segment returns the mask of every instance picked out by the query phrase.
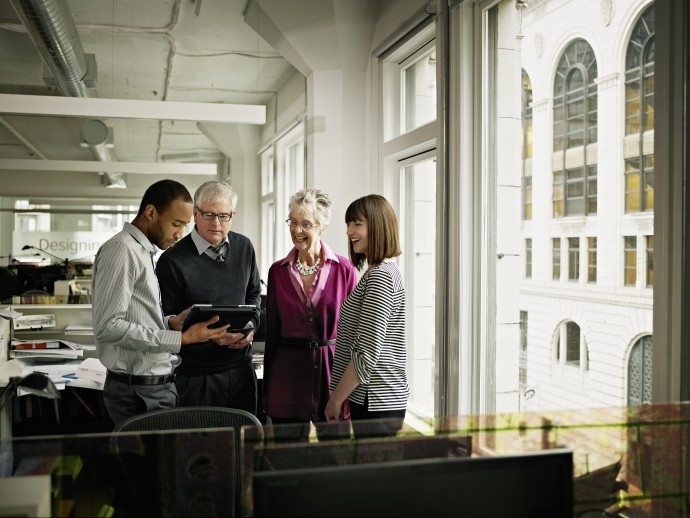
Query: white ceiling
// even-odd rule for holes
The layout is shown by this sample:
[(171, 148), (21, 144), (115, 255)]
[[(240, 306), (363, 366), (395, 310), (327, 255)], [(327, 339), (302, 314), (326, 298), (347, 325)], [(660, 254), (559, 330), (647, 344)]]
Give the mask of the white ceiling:
[[(96, 89), (89, 92), (89, 97), (110, 99), (267, 105), (281, 86), (296, 70), (245, 23), (243, 13), (248, 0), (66, 0), (84, 53), (94, 55), (97, 66)], [(218, 162), (222, 157), (218, 148), (200, 129), (196, 121), (108, 118), (102, 120), (112, 131), (113, 159), (123, 162)], [(95, 161), (95, 156), (89, 148), (81, 146), (81, 127), (87, 119), (58, 116), (16, 115), (0, 110), (0, 159)], [(0, 2), (0, 94), (63, 96), (57, 87), (47, 86), (43, 78), (42, 57), (9, 0)], [(84, 193), (98, 192), (103, 195), (121, 196), (131, 189), (99, 189), (101, 181), (98, 173), (49, 172), (51, 185), (44, 185), (45, 173), (21, 172), (22, 179), (35, 178), (35, 193), (59, 192), (59, 186), (80, 177), (82, 184), (87, 183)], [(0, 196), (26, 195), (26, 182), (20, 182), (18, 174), (0, 168)], [(126, 178), (129, 184), (142, 181), (129, 173)], [(152, 176), (143, 176), (145, 186), (152, 181)]]

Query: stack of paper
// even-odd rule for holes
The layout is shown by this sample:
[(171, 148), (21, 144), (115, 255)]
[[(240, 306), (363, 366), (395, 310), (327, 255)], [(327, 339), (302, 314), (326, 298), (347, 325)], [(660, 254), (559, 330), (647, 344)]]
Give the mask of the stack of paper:
[(93, 328), (92, 324), (70, 324), (65, 327), (65, 334), (80, 335), (93, 335)]
[[(21, 362), (22, 367), (21, 376), (25, 376), (31, 373), (37, 373), (47, 376), (53, 382), (57, 389), (63, 390), (66, 384), (72, 380), (81, 362), (77, 359), (69, 359), (63, 362), (59, 360), (51, 359), (51, 363), (47, 363), (41, 359), (39, 362), (37, 358), (20, 359), (11, 360), (8, 364), (15, 362)], [(20, 388), (17, 392), (18, 397), (24, 395), (26, 392)]]
[[(61, 341), (41, 340), (26, 340), (22, 341), (13, 341), (10, 353), (10, 358), (33, 358), (45, 360), (61, 361), (69, 359), (76, 359), (83, 356), (83, 349), (77, 349), (67, 346), (63, 347)], [(58, 344), (56, 348), (55, 343)]]
[(85, 358), (76, 371), (76, 379), (69, 382), (70, 385), (79, 387), (99, 389), (102, 390), (105, 382), (107, 371), (104, 365), (97, 358)]
[(35, 340), (13, 340), (11, 343), (12, 348), (17, 349), (25, 350), (38, 349), (55, 349), (60, 347), (60, 340), (53, 340), (37, 339)]

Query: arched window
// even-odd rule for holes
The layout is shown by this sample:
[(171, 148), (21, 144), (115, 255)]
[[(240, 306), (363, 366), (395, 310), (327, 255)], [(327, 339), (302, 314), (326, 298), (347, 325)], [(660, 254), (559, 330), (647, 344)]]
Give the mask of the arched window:
[(647, 335), (638, 339), (632, 347), (628, 362), (628, 405), (636, 405), (652, 402), (652, 347), (653, 343), (651, 335)]
[(521, 153), (522, 163), (522, 216), (523, 220), (532, 220), (532, 151), (533, 129), (533, 117), (531, 104), (533, 99), (532, 85), (531, 80), (523, 68), (522, 73), (522, 103), (521, 101), (522, 139)]
[(555, 350), (555, 357), (556, 363), (587, 368), (588, 364), (586, 347), (582, 339), (580, 327), (578, 324), (572, 321), (566, 321), (561, 324), (556, 337)]
[(558, 65), (554, 83), (553, 119), (554, 140), (552, 209), (554, 217), (597, 214), (597, 165), (594, 150), (588, 153), (588, 147), (597, 144), (597, 121), (598, 99), (595, 81), (597, 77), (597, 63), (591, 47), (585, 40), (575, 39), (565, 50)]
[(653, 3), (642, 14), (634, 28), (629, 40), (626, 56), (625, 85), (625, 135), (624, 146), (625, 168), (625, 212), (654, 211), (654, 153), (653, 149), (654, 109), (655, 13)]

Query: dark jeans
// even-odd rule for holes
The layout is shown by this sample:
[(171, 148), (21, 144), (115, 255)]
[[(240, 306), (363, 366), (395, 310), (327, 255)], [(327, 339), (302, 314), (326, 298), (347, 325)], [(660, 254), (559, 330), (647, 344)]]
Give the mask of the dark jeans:
[(133, 416), (156, 410), (175, 408), (178, 403), (178, 395), (174, 383), (159, 385), (130, 385), (108, 377), (105, 381), (103, 392), (104, 403), (109, 414), (115, 424)]
[(218, 373), (190, 376), (182, 374), (177, 375), (175, 382), (179, 396), (179, 406), (212, 406), (243, 409), (255, 415), (257, 411), (257, 382), (255, 370), (251, 362), (247, 363), (227, 371)]
[(406, 412), (406, 409), (385, 411), (367, 411), (368, 401), (365, 400), (365, 404), (361, 405), (350, 401), (350, 411), (353, 433), (355, 438), (380, 437), (395, 436), (402, 429)]

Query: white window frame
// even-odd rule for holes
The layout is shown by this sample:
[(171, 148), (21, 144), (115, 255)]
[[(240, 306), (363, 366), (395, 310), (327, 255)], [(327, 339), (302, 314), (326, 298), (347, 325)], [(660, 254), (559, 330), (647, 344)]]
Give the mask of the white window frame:
[(272, 263), (285, 256), (292, 246), (288, 231), (284, 222), (287, 217), (289, 199), (295, 192), (304, 188), (306, 184), (306, 145), (305, 124), (301, 117), (294, 125), (281, 133), (260, 151), (262, 172), (261, 216), (262, 220), (261, 239), (262, 246), (261, 261), (261, 271), (267, 274)]

